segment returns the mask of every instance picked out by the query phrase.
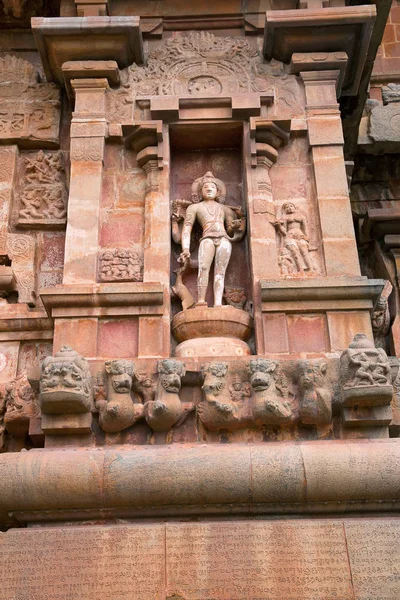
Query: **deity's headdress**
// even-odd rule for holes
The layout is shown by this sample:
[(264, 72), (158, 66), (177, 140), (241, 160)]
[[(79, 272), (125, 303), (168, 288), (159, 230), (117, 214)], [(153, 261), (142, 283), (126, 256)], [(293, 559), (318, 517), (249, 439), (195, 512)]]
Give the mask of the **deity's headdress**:
[(226, 187), (223, 181), (215, 177), (211, 171), (205, 173), (205, 175), (195, 180), (192, 185), (192, 201), (196, 203), (200, 201), (202, 197), (201, 192), (203, 185), (208, 182), (212, 182), (216, 185), (217, 189), (217, 195), (216, 200), (221, 203), (225, 203), (226, 193)]

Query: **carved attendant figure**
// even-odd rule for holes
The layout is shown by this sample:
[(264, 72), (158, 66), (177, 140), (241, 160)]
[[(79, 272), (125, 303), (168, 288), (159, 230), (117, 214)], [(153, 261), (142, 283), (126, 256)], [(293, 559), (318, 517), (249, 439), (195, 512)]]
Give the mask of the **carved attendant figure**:
[(214, 306), (221, 306), (224, 287), (225, 274), (230, 259), (232, 248), (231, 241), (239, 241), (243, 237), (245, 229), (245, 219), (237, 218), (233, 209), (220, 203), (223, 199), (222, 186), (225, 187), (221, 181), (215, 178), (211, 172), (207, 172), (198, 182), (202, 202), (188, 205), (182, 235), (182, 252), (179, 259), (184, 262), (190, 258), (190, 242), (192, 229), (196, 220), (201, 224), (203, 234), (200, 242), (198, 256), (198, 304), (204, 304), (208, 286), (210, 269), (214, 260)]
[(315, 270), (309, 254), (309, 242), (308, 225), (306, 217), (298, 210), (293, 202), (285, 202), (282, 207), (282, 215), (280, 220), (273, 223), (282, 239), (282, 249), (288, 250), (295, 264), (297, 270), (300, 274), (305, 270)]

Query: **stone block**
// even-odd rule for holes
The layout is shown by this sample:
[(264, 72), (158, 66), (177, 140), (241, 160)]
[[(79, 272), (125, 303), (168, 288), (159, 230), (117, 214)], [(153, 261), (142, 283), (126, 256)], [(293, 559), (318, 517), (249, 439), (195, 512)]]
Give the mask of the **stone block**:
[(75, 414), (51, 415), (45, 414), (42, 416), (41, 429), (46, 436), (50, 435), (54, 436), (75, 435), (87, 435), (91, 433), (92, 415), (89, 411), (89, 413)]
[(348, 347), (357, 333), (364, 333), (369, 339), (373, 339), (372, 327), (371, 322), (370, 312), (365, 310), (363, 311), (347, 311), (327, 311), (327, 319), (330, 343), (330, 347), (332, 351), (344, 350)]
[(329, 348), (327, 328), (325, 315), (299, 315), (288, 315), (287, 319), (289, 344), (290, 352), (296, 353), (307, 352), (321, 352), (328, 351)]
[(384, 106), (374, 106), (371, 112), (369, 134), (373, 141), (378, 142), (392, 143), (392, 150), (398, 151), (398, 146), (393, 147), (393, 144), (400, 144), (400, 102), (394, 102)]
[(111, 320), (99, 319), (98, 328), (97, 356), (108, 358), (131, 358), (137, 356), (138, 352), (138, 318), (131, 319)]

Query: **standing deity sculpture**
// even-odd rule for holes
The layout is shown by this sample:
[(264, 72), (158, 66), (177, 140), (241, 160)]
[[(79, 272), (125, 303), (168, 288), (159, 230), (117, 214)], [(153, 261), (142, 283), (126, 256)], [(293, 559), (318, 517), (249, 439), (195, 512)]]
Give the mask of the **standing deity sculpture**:
[(282, 275), (290, 275), (296, 272), (302, 274), (306, 271), (316, 271), (310, 253), (308, 223), (306, 216), (299, 211), (294, 203), (290, 201), (284, 203), (282, 207), (282, 213), (280, 219), (275, 221), (273, 224), (281, 238), (281, 247), (278, 260), (281, 268)]
[(193, 183), (195, 201), (187, 206), (181, 237), (182, 251), (179, 258), (180, 262), (185, 263), (189, 261), (191, 255), (190, 248), (192, 228), (197, 220), (203, 230), (198, 251), (198, 277), (197, 281), (198, 299), (197, 303), (205, 306), (211, 266), (214, 261), (214, 306), (222, 306), (222, 300), (224, 289), (225, 274), (230, 260), (232, 249), (232, 242), (240, 241), (243, 237), (245, 232), (245, 221), (241, 208), (224, 205), (226, 190), (225, 184), (214, 176), (210, 171)]

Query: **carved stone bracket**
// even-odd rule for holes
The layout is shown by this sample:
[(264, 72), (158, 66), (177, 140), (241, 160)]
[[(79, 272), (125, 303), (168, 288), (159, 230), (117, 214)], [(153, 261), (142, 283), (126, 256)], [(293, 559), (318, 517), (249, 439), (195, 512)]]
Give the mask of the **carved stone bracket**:
[(159, 170), (163, 168), (163, 132), (162, 121), (145, 121), (140, 123), (132, 125), (127, 125), (122, 127), (125, 143), (133, 148), (137, 153), (137, 159), (140, 166), (144, 168), (148, 161), (156, 161)]

